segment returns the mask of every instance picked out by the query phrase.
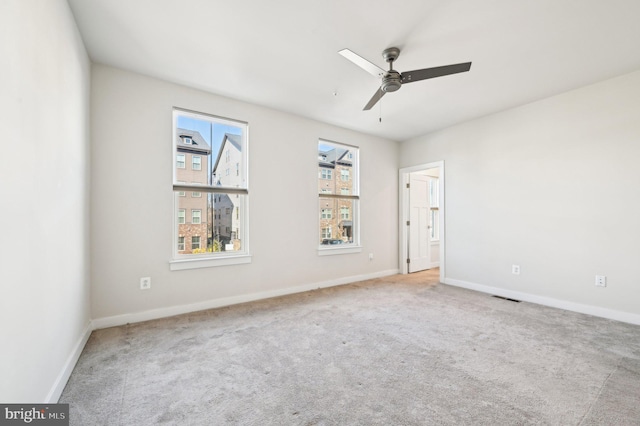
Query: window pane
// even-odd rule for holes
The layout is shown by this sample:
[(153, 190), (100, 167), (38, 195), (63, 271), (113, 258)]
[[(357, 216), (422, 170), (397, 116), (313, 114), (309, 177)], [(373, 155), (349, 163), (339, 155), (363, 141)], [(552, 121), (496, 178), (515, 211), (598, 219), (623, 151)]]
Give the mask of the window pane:
[(439, 213), (437, 208), (432, 208), (430, 211), (429, 225), (430, 227), (430, 238), (433, 240), (439, 240)]
[(429, 189), (430, 207), (439, 207), (439, 192), (438, 190), (439, 186), (439, 182), (438, 178), (430, 178), (429, 181)]
[(242, 243), (244, 238), (243, 219), (245, 199), (246, 195), (219, 193), (212, 194), (213, 200), (213, 226), (212, 231), (213, 251), (235, 252), (243, 250)]
[[(190, 254), (236, 252), (243, 250), (242, 243), (244, 236), (244, 205), (247, 196), (242, 194), (212, 193), (206, 193), (200, 198), (185, 197), (176, 197), (178, 208), (178, 254)], [(195, 236), (200, 237), (199, 251), (194, 253), (192, 245)], [(180, 237), (185, 237), (182, 243)]]
[(320, 198), (319, 204), (320, 216), (320, 245), (328, 245), (347, 244), (355, 242), (354, 236), (353, 213), (358, 200), (335, 198)]
[[(246, 188), (245, 160), (244, 155), (246, 139), (245, 126), (239, 123), (235, 126), (233, 122), (197, 114), (176, 111), (175, 146), (177, 156), (174, 183), (183, 182), (189, 182), (195, 184), (236, 187)], [(231, 168), (235, 173), (230, 173)], [(190, 163), (190, 167), (185, 166)]]
[(356, 158), (353, 154), (356, 148), (346, 147), (332, 143), (325, 143), (319, 142), (318, 163), (319, 192), (328, 192), (345, 195), (354, 194), (354, 168), (353, 159)]

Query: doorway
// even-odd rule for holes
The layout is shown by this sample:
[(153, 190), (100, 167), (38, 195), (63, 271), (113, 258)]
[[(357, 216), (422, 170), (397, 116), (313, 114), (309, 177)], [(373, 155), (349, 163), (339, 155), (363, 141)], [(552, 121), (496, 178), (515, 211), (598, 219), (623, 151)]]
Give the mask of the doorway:
[(440, 278), (444, 279), (445, 262), (444, 191), (444, 162), (440, 161), (407, 168), (400, 169), (399, 183), (400, 205), (400, 271), (404, 274), (416, 272), (435, 268), (439, 268)]

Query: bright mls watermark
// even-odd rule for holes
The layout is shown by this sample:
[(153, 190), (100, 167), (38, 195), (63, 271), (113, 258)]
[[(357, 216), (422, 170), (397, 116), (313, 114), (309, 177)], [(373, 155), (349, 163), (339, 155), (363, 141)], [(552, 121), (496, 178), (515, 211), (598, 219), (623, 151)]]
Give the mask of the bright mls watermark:
[(23, 425), (28, 424), (42, 426), (69, 426), (69, 404), (0, 404), (0, 426), (9, 425)]

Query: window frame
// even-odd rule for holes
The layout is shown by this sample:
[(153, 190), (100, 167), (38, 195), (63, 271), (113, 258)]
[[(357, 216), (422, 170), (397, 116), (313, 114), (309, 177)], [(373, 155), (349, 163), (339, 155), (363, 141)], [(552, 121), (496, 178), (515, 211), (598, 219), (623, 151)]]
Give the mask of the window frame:
[[(360, 191), (359, 170), (360, 148), (356, 146), (321, 138), (317, 139), (317, 148), (321, 145), (344, 149), (348, 150), (347, 159), (351, 161), (351, 167), (349, 174), (351, 185), (351, 189), (350, 194), (343, 194), (341, 189), (339, 194), (334, 192), (330, 194), (322, 192), (322, 188), (318, 188), (318, 203), (317, 207), (320, 211), (317, 227), (318, 236), (320, 239), (317, 250), (319, 256), (357, 253), (362, 252), (360, 229)], [(352, 207), (350, 213), (350, 218), (345, 220), (351, 220), (351, 230), (353, 237), (353, 242), (346, 244), (333, 244), (322, 245), (322, 236), (323, 228), (333, 229), (331, 225), (324, 225), (320, 222), (327, 219), (322, 219), (322, 208), (320, 204), (323, 200), (335, 200), (348, 200), (352, 202)], [(319, 170), (318, 175), (318, 179), (323, 181), (335, 179), (335, 183), (342, 182), (342, 172), (339, 177), (333, 173), (338, 166), (336, 163), (333, 168), (325, 167), (316, 163)], [(336, 212), (335, 218), (340, 221), (340, 212)], [(327, 178), (323, 177), (323, 170), (329, 170), (326, 174)], [(317, 158), (322, 157), (318, 151)]]
[[(189, 184), (177, 180), (177, 159), (172, 170), (173, 180), (174, 205), (173, 210), (173, 236), (172, 253), (169, 263), (171, 271), (208, 267), (249, 263), (251, 262), (249, 223), (249, 128), (248, 122), (177, 107), (172, 108), (172, 127), (171, 142), (172, 155), (175, 159), (179, 153), (177, 148), (178, 128), (178, 117), (185, 117), (210, 122), (214, 125), (226, 125), (241, 129), (241, 142), (239, 174), (241, 183), (237, 186), (231, 187), (216, 185), (213, 181), (209, 184)], [(206, 247), (204, 253), (194, 254), (180, 254), (178, 248), (179, 225), (177, 220), (180, 193), (188, 191), (209, 194), (220, 194), (235, 195), (243, 198), (239, 204), (240, 230), (238, 238), (242, 241), (241, 249), (233, 252), (207, 252)], [(207, 208), (207, 213), (200, 212), (200, 224), (208, 222), (210, 213)], [(215, 162), (219, 153), (212, 151), (209, 163)], [(213, 170), (214, 164), (209, 164), (207, 173)], [(208, 236), (204, 236), (205, 246), (208, 245)], [(207, 215), (207, 220), (203, 222), (203, 214)], [(185, 169), (187, 159), (185, 155)], [(203, 243), (201, 235), (201, 247)], [(211, 227), (215, 226), (212, 221)], [(219, 159), (220, 164), (223, 159)]]

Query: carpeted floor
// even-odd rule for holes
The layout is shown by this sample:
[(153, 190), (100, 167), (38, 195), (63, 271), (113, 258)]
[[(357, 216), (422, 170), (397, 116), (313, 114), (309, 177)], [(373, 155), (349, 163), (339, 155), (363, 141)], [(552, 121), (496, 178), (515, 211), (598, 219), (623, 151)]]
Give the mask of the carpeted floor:
[(70, 404), (71, 425), (411, 425), (442, 424), (495, 425), (549, 424), (554, 425), (640, 425), (640, 327), (526, 303), (517, 303), (458, 288), (437, 284), (437, 271), (377, 279), (349, 285), (131, 325), (94, 331), (59, 401)]

